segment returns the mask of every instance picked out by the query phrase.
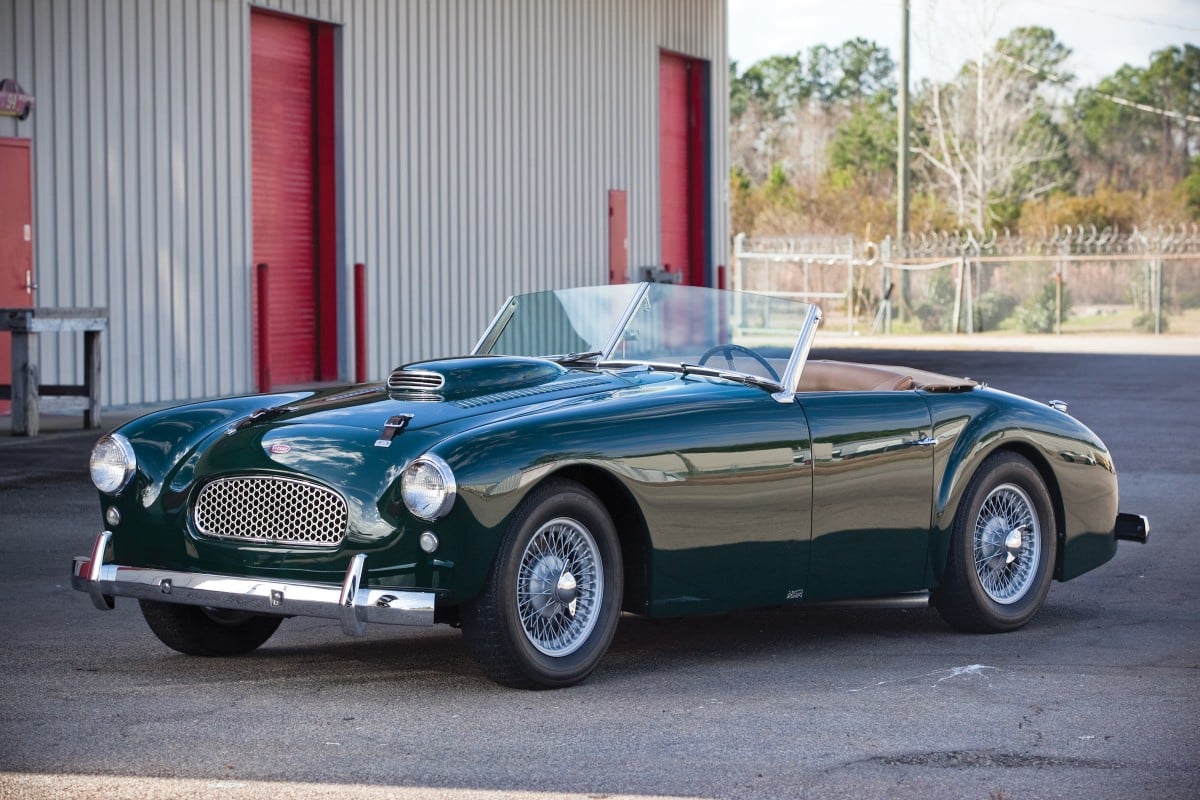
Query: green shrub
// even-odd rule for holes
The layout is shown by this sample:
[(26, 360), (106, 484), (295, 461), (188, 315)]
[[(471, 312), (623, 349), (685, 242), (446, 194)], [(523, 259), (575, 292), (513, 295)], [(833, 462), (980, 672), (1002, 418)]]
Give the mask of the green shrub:
[(980, 332), (997, 329), (1003, 321), (1009, 318), (1017, 307), (1017, 299), (1011, 295), (993, 291), (989, 291), (980, 296), (974, 306), (974, 330)]
[(1200, 308), (1200, 290), (1193, 289), (1180, 292), (1178, 296), (1177, 305), (1180, 309), (1187, 309)]
[(930, 280), (926, 288), (925, 301), (914, 307), (914, 313), (921, 323), (921, 329), (928, 332), (949, 331), (953, 326), (953, 313), (956, 283), (946, 274), (935, 274)]
[[(1143, 312), (1134, 318), (1132, 325), (1134, 331), (1142, 333), (1155, 333), (1155, 314), (1152, 312)], [(1160, 332), (1166, 332), (1168, 329), (1168, 320), (1166, 314), (1162, 314), (1160, 325)]]
[[(1022, 330), (1028, 333), (1049, 333), (1054, 331), (1056, 326), (1056, 285), (1053, 280), (1044, 285), (1041, 292), (1030, 299), (1017, 310), (1017, 321)], [(1068, 288), (1064, 286), (1062, 290), (1061, 315), (1063, 321), (1069, 318), (1070, 300)]]

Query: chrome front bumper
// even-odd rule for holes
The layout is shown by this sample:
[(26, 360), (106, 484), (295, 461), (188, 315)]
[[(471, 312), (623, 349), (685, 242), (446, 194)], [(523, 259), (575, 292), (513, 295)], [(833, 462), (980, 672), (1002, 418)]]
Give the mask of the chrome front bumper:
[(312, 583), (284, 582), (212, 574), (181, 572), (104, 563), (104, 555), (112, 535), (106, 531), (97, 535), (90, 557), (75, 557), (72, 566), (71, 588), (89, 594), (96, 609), (111, 610), (118, 596), (284, 616), (316, 617), (340, 620), (344, 633), (363, 636), (367, 622), (401, 625), (432, 625), (434, 621), (434, 593), (399, 589), (369, 589), (362, 586), (366, 554), (357, 554), (351, 562), (340, 587)]

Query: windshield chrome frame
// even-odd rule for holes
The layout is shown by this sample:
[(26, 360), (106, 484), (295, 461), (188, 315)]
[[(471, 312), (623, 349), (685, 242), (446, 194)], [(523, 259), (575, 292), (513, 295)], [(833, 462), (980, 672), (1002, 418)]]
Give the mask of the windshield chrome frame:
[(477, 355), (483, 350), (485, 345), (490, 349), (499, 337), (507, 323), (515, 313), (516, 307), (516, 295), (509, 295), (506, 300), (498, 310), (469, 355)]
[(772, 395), (775, 400), (782, 404), (791, 404), (794, 400), (801, 373), (806, 362), (822, 316), (821, 310), (817, 306), (809, 304), (807, 313), (803, 323), (795, 346), (780, 382), (782, 386), (781, 391)]
[(612, 353), (618, 346), (627, 326), (652, 285), (648, 282), (640, 282), (638, 289), (615, 326), (609, 340), (601, 351), (600, 361), (608, 360)]

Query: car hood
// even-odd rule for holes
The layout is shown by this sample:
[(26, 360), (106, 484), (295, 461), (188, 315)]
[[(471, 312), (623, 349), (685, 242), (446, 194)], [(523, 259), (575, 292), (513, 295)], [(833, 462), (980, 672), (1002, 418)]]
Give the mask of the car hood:
[(549, 360), (511, 357), (466, 357), (409, 364), (394, 371), (386, 386), (356, 386), (318, 392), (254, 411), (231, 427), (238, 431), (264, 428), (283, 429), (298, 425), (360, 429), (388, 441), (404, 432), (438, 428), (442, 436), (455, 432), (462, 423), (474, 424), (523, 413), (565, 399), (629, 387), (629, 380), (610, 373), (569, 370)]
[(544, 359), (485, 357), (419, 362), (395, 371), (438, 377), (438, 390), (393, 389), (376, 384), (252, 396), (159, 411), (136, 420), (119, 429), (131, 440), (149, 484), (141, 500), (149, 505), (163, 493), (183, 493), (203, 476), (281, 469), (312, 476), (334, 484), (355, 481), (374, 484), (375, 492), (394, 478), (396, 470), (443, 438), (482, 424), (546, 410), (591, 395), (601, 395), (630, 387), (631, 379), (608, 372), (569, 370)]

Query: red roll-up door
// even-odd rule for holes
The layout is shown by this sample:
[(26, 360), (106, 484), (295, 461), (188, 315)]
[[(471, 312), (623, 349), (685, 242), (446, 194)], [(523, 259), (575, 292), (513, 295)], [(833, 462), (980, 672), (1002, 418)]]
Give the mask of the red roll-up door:
[(660, 180), (661, 252), (662, 262), (670, 272), (688, 274), (690, 265), (689, 180), (688, 138), (687, 131), (688, 96), (687, 63), (682, 57), (668, 53), (660, 53)]
[(318, 139), (317, 114), (322, 91), (328, 92), (330, 65), (320, 58), (323, 26), (297, 19), (252, 10), (251, 19), (251, 121), (254, 264), (268, 264), (267, 297), (256, 297), (254, 330), (259, 331), (258, 314), (266, 312), (270, 341), (255, 343), (260, 375), (269, 375), (260, 389), (336, 377), (336, 318), (334, 298), (320, 296), (334, 291), (331, 219), (323, 219), (320, 210), (333, 206), (319, 200), (332, 198), (333, 186), (324, 177), (332, 158), (321, 150), (332, 145)]
[(660, 118), (660, 213), (662, 262), (670, 272), (680, 274), (682, 283), (702, 286), (708, 282), (707, 255), (707, 219), (706, 214), (707, 180), (706, 106), (704, 92), (705, 63), (669, 52), (660, 52), (659, 114)]

